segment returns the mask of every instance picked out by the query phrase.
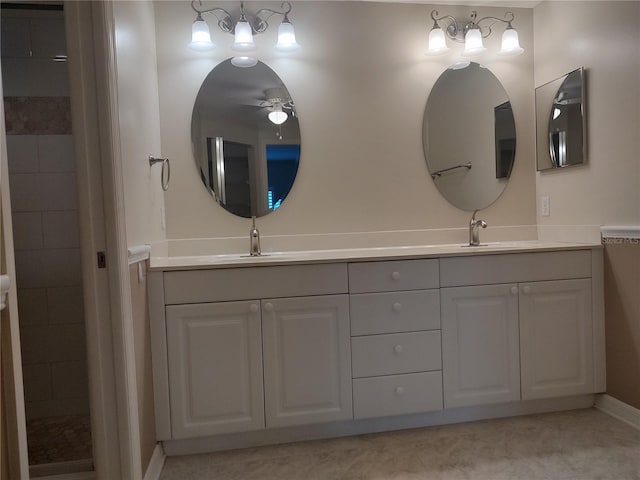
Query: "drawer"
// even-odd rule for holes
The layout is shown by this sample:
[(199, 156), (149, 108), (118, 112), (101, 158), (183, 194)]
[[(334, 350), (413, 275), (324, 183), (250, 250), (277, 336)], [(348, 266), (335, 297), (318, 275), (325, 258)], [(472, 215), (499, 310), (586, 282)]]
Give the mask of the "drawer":
[(440, 329), (440, 305), (439, 290), (421, 290), (380, 293), (358, 294), (350, 295), (351, 336), (407, 332)]
[(591, 277), (591, 250), (576, 250), (570, 251), (506, 254), (444, 258), (440, 260), (441, 282), (441, 287), (541, 281)]
[(235, 268), (164, 272), (164, 286), (165, 304), (204, 303), (221, 301), (319, 295), (341, 294), (348, 292), (347, 267), (345, 263), (329, 264)]
[(358, 419), (424, 412), (443, 409), (442, 384), (442, 375), (441, 371), (429, 372), (357, 379), (353, 381), (354, 418)]
[(428, 289), (439, 288), (438, 259), (423, 259), (421, 260), (407, 260), (352, 263), (348, 265), (349, 279), (349, 293), (360, 293)]
[(351, 338), (352, 352), (352, 370), (353, 378), (366, 377), (437, 370), (441, 370), (441, 337), (439, 329), (432, 331), (356, 337)]

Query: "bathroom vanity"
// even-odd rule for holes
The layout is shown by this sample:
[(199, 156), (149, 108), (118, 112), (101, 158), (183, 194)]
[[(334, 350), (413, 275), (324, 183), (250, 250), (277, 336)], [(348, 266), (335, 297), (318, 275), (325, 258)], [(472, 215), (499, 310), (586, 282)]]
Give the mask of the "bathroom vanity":
[(168, 454), (183, 453), (454, 422), (474, 419), (590, 406), (594, 394), (605, 390), (602, 248), (598, 245), (548, 244), (537, 242), (515, 242), (467, 248), (456, 245), (295, 252), (252, 258), (239, 255), (152, 257), (149, 283), (157, 434)]

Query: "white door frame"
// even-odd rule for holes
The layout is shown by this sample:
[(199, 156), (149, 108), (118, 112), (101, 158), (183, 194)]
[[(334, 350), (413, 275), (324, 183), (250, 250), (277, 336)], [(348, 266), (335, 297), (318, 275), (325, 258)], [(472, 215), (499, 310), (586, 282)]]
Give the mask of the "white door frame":
[[(142, 478), (131, 302), (127, 250), (122, 167), (119, 136), (115, 51), (115, 27), (111, 2), (65, 1), (64, 7), (68, 49), (73, 131), (76, 153), (87, 348), (94, 462), (98, 480), (137, 480)], [(107, 269), (97, 268), (96, 254), (100, 251), (107, 253)]]
[[(14, 249), (8, 169), (4, 107), (0, 105), (0, 273), (8, 274), (11, 284), (7, 295), (6, 308), (0, 312), (0, 379), (4, 395), (0, 402), (0, 421), (5, 422), (7, 448), (2, 450), (8, 452), (7, 465), (0, 465), (0, 475), (8, 473), (9, 478), (24, 480), (29, 479), (25, 407), (24, 398), (18, 311)], [(0, 82), (0, 98), (3, 98), (2, 82)], [(0, 463), (3, 455), (0, 454)]]

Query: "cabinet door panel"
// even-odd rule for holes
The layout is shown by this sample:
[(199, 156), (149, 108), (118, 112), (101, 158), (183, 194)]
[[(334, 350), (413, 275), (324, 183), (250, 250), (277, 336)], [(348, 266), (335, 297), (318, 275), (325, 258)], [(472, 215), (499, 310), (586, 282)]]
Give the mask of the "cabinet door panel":
[(254, 430), (264, 428), (261, 331), (259, 301), (171, 306), (166, 307), (172, 437), (175, 439), (206, 435)]
[(441, 289), (444, 404), (446, 408), (513, 401), (520, 400), (519, 344), (518, 331), (518, 300), (516, 285), (492, 285), (487, 286), (449, 288)]
[(347, 295), (327, 296), (262, 300), (264, 343), (265, 407), (267, 427), (275, 427), (324, 422), (352, 418), (351, 370), (350, 359), (350, 339)]
[(530, 399), (593, 393), (593, 334), (591, 304), (591, 279), (586, 279), (540, 282), (520, 285), (520, 316), (522, 371), (522, 399)]

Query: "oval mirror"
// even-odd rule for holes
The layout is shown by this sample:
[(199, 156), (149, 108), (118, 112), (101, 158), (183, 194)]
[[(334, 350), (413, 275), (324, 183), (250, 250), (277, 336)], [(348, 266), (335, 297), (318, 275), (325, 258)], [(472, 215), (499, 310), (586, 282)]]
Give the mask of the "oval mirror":
[(216, 201), (229, 212), (242, 217), (263, 216), (279, 208), (291, 189), (298, 169), (301, 145), (299, 123), (293, 100), (284, 84), (277, 74), (262, 62), (248, 68), (236, 67), (226, 60), (214, 68), (205, 79), (197, 95), (192, 113), (191, 136), (193, 153), (201, 180)]
[(474, 62), (455, 64), (445, 71), (437, 80), (429, 96), (424, 116), (423, 129), (423, 144), (427, 165), (433, 180), (441, 194), (453, 205), (463, 210), (471, 211), (486, 208), (498, 198), (505, 188), (512, 169), (515, 156), (516, 140), (514, 116), (508, 96), (499, 81), (489, 70)]

